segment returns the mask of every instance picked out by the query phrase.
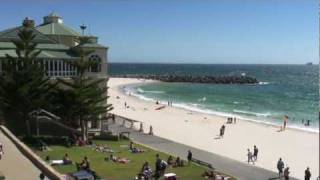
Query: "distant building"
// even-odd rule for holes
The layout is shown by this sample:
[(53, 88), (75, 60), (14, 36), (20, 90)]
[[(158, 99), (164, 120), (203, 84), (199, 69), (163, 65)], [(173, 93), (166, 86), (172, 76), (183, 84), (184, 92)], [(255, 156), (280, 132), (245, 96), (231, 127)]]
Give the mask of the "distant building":
[[(41, 52), (38, 57), (39, 58), (43, 59), (45, 71), (47, 76), (54, 80), (58, 77), (61, 78), (68, 78), (77, 75), (77, 69), (68, 63), (66, 61), (71, 61), (81, 58), (75, 53), (77, 49), (83, 49), (93, 52), (86, 57), (89, 61), (94, 61), (95, 63), (90, 67), (86, 73), (88, 76), (105, 79), (101, 86), (107, 86), (107, 57), (108, 47), (98, 44), (98, 37), (94, 36), (85, 36), (89, 38), (89, 42), (84, 44), (79, 45), (79, 37), (84, 36), (84, 33), (85, 26), (82, 25), (83, 32), (80, 33), (67, 26), (63, 22), (63, 18), (53, 12), (43, 18), (43, 23), (37, 26), (33, 20), (25, 18), (20, 26), (7, 29), (0, 32), (0, 76), (2, 72), (2, 62), (6, 57), (6, 53), (16, 58), (16, 48), (12, 41), (19, 40), (18, 34), (24, 27), (32, 31), (35, 35), (34, 42), (38, 43), (37, 47)], [(100, 128), (101, 124), (97, 123), (97, 120), (90, 123), (92, 128)]]
[(107, 55), (108, 47), (98, 44), (98, 37), (94, 36), (86, 36), (89, 38), (89, 42), (85, 44), (79, 45), (79, 37), (85, 36), (67, 26), (63, 22), (63, 18), (53, 12), (43, 18), (43, 23), (37, 26), (36, 26), (34, 21), (28, 18), (24, 19), (21, 26), (15, 27), (0, 31), (0, 74), (2, 70), (2, 65), (1, 60), (4, 60), (6, 53), (16, 58), (15, 45), (10, 41), (19, 39), (18, 34), (20, 29), (27, 28), (33, 31), (36, 36), (34, 42), (38, 43), (37, 48), (42, 51), (38, 57), (44, 60), (46, 75), (52, 78), (60, 77), (63, 78), (67, 78), (77, 74), (77, 70), (65, 61), (71, 61), (79, 58), (74, 52), (75, 49), (80, 48), (93, 51), (87, 58), (91, 61), (96, 61), (95, 65), (89, 68), (87, 72), (89, 76), (96, 76), (102, 78), (106, 78), (107, 72)]

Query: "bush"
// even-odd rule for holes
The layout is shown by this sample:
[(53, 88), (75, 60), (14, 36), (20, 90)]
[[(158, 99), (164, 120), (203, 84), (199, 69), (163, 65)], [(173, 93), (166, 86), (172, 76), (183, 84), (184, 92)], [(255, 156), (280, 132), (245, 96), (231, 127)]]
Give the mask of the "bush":
[(121, 136), (121, 137), (116, 135), (112, 135), (112, 133), (101, 133), (100, 136), (95, 136), (94, 139), (97, 140), (103, 140), (118, 141), (120, 139), (129, 139), (125, 136)]
[(32, 147), (37, 147), (41, 146), (45, 144), (46, 145), (60, 145), (64, 146), (69, 147), (72, 145), (71, 140), (70, 141), (69, 137), (63, 136), (33, 136), (31, 137), (24, 137), (23, 136), (22, 141), (29, 145), (34, 146)]

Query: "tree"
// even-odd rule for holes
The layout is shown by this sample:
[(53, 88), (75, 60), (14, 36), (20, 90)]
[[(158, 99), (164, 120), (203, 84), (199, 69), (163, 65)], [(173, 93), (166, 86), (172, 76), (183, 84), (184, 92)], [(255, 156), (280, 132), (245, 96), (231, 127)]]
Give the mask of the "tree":
[(19, 40), (12, 41), (16, 48), (16, 58), (7, 54), (3, 62), (3, 73), (0, 77), (0, 110), (3, 113), (6, 123), (17, 123), (20, 121), (24, 121), (27, 136), (31, 136), (30, 117), (27, 115), (32, 111), (45, 106), (46, 103), (45, 98), (52, 86), (49, 82), (49, 78), (44, 76), (45, 75), (44, 66), (41, 58), (37, 58), (41, 51), (36, 49), (37, 43), (33, 42), (35, 36), (32, 30), (24, 28), (18, 32)]
[[(107, 103), (108, 96), (107, 95), (107, 86), (102, 86), (107, 79), (105, 78), (95, 78), (87, 76), (86, 73), (87, 69), (93, 64), (86, 57), (93, 52), (81, 48), (81, 45), (85, 43), (88, 40), (83, 36), (80, 40), (80, 46), (74, 49), (80, 58), (76, 60), (70, 61), (66, 61), (77, 69), (77, 75), (68, 79), (58, 79), (60, 90), (69, 95), (69, 99), (59, 106), (57, 107), (63, 107), (62, 114), (71, 116), (67, 117), (74, 122), (78, 122), (81, 129), (82, 137), (85, 140), (87, 140), (88, 132), (88, 121), (97, 120), (102, 120), (107, 118), (108, 111), (112, 110), (112, 105)], [(72, 104), (72, 107), (67, 107), (66, 104)]]

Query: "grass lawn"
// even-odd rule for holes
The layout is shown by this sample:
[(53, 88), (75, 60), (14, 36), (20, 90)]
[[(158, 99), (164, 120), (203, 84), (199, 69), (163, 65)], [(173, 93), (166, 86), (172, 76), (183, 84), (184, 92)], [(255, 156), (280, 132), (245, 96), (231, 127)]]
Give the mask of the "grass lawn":
[[(84, 156), (88, 157), (90, 161), (90, 165), (92, 170), (96, 171), (97, 175), (103, 178), (110, 180), (129, 180), (134, 178), (141, 169), (144, 162), (148, 161), (151, 166), (153, 171), (155, 170), (155, 166), (156, 154), (159, 154), (161, 159), (167, 160), (169, 155), (164, 153), (158, 152), (136, 144), (134, 145), (147, 151), (146, 152), (134, 154), (129, 151), (127, 147), (123, 147), (123, 145), (129, 145), (129, 140), (115, 141), (98, 141), (94, 141), (95, 144), (107, 144), (111, 149), (115, 151), (114, 155), (117, 157), (124, 157), (129, 159), (131, 161), (127, 164), (123, 164), (115, 163), (111, 161), (106, 161), (103, 159), (111, 154), (107, 153), (98, 152), (94, 151), (91, 147), (73, 147), (69, 148), (62, 146), (50, 146), (51, 150), (42, 152), (43, 151), (37, 151), (35, 152), (44, 159), (48, 154), (52, 160), (62, 159), (65, 153), (68, 153), (70, 158), (73, 162), (81, 162)], [(187, 165), (183, 167), (173, 168), (167, 168), (166, 173), (172, 172), (176, 173), (179, 179), (187, 180), (204, 179), (200, 176), (206, 169), (205, 167), (201, 166), (191, 163), (191, 165)], [(54, 166), (59, 172), (64, 173), (75, 172), (76, 170), (75, 165), (62, 165), (60, 166)]]

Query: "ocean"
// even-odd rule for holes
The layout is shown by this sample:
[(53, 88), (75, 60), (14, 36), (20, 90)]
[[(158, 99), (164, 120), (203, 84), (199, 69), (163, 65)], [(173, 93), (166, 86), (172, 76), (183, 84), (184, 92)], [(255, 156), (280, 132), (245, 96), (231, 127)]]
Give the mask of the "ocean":
[[(260, 123), (271, 124), (282, 124), (284, 115), (289, 115), (289, 127), (315, 132), (319, 132), (319, 65), (260, 65), (194, 64), (140, 64), (118, 63), (110, 63), (108, 71), (110, 75), (135, 74), (158, 74), (197, 75), (240, 75), (244, 73), (248, 76), (256, 77), (260, 83), (255, 85), (217, 84), (175, 83), (169, 83), (161, 82), (131, 86), (127, 90), (141, 99), (153, 101), (157, 100), (163, 102), (172, 101), (174, 106), (183, 108), (194, 111), (225, 116), (231, 116)], [(303, 125), (302, 120), (310, 120), (310, 126)]]

